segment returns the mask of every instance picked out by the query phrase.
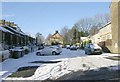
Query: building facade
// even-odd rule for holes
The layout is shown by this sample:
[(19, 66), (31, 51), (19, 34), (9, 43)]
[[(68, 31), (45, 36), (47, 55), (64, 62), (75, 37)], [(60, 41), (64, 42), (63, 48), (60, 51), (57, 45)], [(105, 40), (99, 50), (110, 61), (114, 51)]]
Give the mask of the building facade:
[(58, 33), (60, 32), (56, 31), (50, 38), (51, 39), (49, 39), (51, 44), (63, 44), (63, 36)]
[(99, 29), (98, 33), (90, 37), (90, 40), (92, 40), (92, 43), (98, 44), (104, 49), (105, 49), (106, 52), (109, 52), (107, 51), (111, 52), (112, 50), (112, 33), (111, 26), (111, 22), (108, 23), (101, 28)]
[(119, 53), (120, 55), (120, 0), (112, 0), (110, 8), (111, 12), (111, 20), (112, 18), (111, 22), (112, 36), (112, 49), (113, 47), (112, 53)]
[(2, 44), (5, 50), (5, 46), (9, 46), (7, 47), (10, 48), (14, 46), (25, 46), (30, 44), (34, 44), (33, 43), (35, 39), (30, 36), (29, 36), (22, 31), (21, 31), (20, 27), (16, 26), (18, 25), (13, 23), (14, 22), (9, 22), (4, 20), (0, 20), (0, 44)]

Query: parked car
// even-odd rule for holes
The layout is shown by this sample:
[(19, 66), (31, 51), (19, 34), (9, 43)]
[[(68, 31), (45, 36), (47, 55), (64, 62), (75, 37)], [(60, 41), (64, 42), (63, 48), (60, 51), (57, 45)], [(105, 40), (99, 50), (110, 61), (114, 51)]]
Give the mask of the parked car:
[(39, 45), (38, 46), (38, 50), (43, 49), (45, 47), (43, 46), (45, 45), (41, 44)]
[(80, 46), (79, 45), (75, 46), (78, 48), (76, 49), (80, 49)]
[(85, 48), (85, 54), (89, 54), (87, 55), (92, 54), (102, 54), (102, 48), (96, 44), (90, 43), (86, 45)]
[(77, 50), (77, 47), (74, 45), (73, 44), (70, 48), (70, 50)]
[(3, 61), (9, 58), (10, 54), (9, 50), (3, 50), (5, 51), (0, 51), (0, 61)]
[(63, 45), (59, 45), (59, 47), (63, 48)]
[(23, 46), (23, 49), (25, 49), (25, 54), (28, 54), (30, 52), (30, 48), (27, 46)]
[(4, 50), (4, 49), (0, 43), (0, 62), (1, 62), (9, 58), (10, 54), (9, 50)]
[(62, 51), (63, 50), (59, 47), (57, 46), (49, 46), (47, 47), (43, 48), (45, 49), (40, 50), (39, 49), (36, 53), (36, 55), (42, 56), (40, 55), (49, 55), (47, 54), (52, 55), (59, 55)]
[(69, 49), (70, 49), (70, 45), (66, 45), (66, 48)]

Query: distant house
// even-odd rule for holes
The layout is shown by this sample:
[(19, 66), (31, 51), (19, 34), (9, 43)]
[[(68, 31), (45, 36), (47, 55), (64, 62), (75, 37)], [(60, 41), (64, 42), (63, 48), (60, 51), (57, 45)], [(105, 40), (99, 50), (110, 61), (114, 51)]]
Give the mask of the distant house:
[(63, 36), (58, 33), (60, 32), (56, 31), (50, 38), (50, 43), (53, 44), (63, 44)]

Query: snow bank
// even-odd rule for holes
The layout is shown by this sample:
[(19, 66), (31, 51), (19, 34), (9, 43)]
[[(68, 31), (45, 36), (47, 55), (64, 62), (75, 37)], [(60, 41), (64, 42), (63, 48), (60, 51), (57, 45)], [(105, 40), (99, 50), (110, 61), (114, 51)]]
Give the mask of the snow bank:
[[(2, 70), (1, 75), (3, 75), (3, 79), (10, 80), (44, 80), (49, 78), (51, 79), (55, 79), (60, 77), (64, 75), (65, 74), (72, 72), (74, 72), (80, 70), (86, 71), (87, 70), (97, 70), (102, 67), (118, 66), (116, 65), (118, 65), (118, 61), (115, 61), (104, 58), (104, 57), (110, 55), (107, 53), (106, 55), (105, 53), (102, 55), (85, 55), (84, 51), (82, 50), (72, 51), (65, 49), (63, 49), (63, 51), (60, 55), (52, 56), (36, 56), (34, 51), (34, 53), (32, 53), (28, 54), (30, 55), (25, 55), (24, 57), (17, 59), (9, 59), (6, 61), (1, 64), (3, 64), (3, 68)], [(30, 65), (35, 66), (40, 66), (36, 71), (33, 76), (25, 78), (6, 78), (9, 74), (16, 71), (19, 67), (30, 66)], [(62, 62), (51, 64), (53, 63), (49, 64), (45, 64), (37, 63), (39, 64), (30, 63), (28, 62), (37, 61), (43, 61), (41, 60), (46, 61), (60, 61)], [(5, 71), (7, 71), (7, 73), (5, 76), (2, 72)]]

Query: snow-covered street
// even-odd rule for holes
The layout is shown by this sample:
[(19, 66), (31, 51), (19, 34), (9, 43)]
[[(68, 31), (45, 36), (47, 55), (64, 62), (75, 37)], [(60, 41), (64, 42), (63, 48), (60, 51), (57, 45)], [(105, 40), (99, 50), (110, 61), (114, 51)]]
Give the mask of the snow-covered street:
[[(80, 70), (84, 70), (82, 71), (94, 69), (95, 70), (99, 70), (99, 68), (104, 67), (114, 66), (118, 66), (118, 61), (115, 61), (107, 59), (105, 57), (114, 55), (116, 56), (117, 54), (104, 53), (101, 55), (86, 55), (84, 51), (82, 50), (78, 50), (76, 51), (63, 48), (62, 53), (59, 55), (40, 56), (36, 56), (35, 52), (28, 54), (21, 58), (17, 59), (11, 59), (11, 58), (1, 63), (0, 64), (2, 66), (2, 70), (0, 72), (0, 77), (1, 75), (2, 79), (11, 80), (45, 80), (49, 78), (52, 79), (56, 79), (63, 75), (68, 73), (73, 72)], [(16, 71), (17, 71), (18, 68), (23, 67), (25, 66), (39, 66), (35, 72), (33, 76), (25, 78), (22, 77), (18, 78), (14, 78), (8, 77), (10, 78), (6, 77), (11, 74)], [(62, 61), (57, 63), (51, 63), (47, 64), (43, 63), (45, 64), (39, 63), (31, 63), (29, 62), (33, 62), (36, 61)]]

